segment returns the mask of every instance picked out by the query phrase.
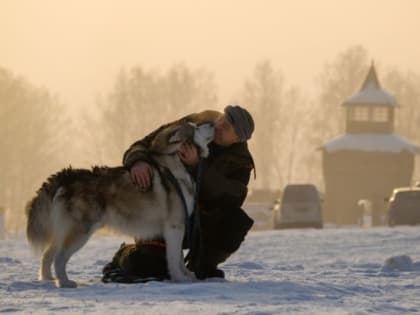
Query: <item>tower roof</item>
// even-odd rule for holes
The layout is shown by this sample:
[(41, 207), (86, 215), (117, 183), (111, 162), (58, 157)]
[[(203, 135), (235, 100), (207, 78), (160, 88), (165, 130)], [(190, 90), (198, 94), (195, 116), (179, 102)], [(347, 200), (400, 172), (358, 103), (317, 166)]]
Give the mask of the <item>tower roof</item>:
[(333, 152), (345, 150), (372, 152), (389, 152), (398, 153), (402, 151), (407, 151), (416, 154), (420, 154), (420, 147), (413, 143), (395, 134), (347, 134), (338, 137), (322, 145), (321, 148), (329, 152)]
[(356, 93), (348, 99), (343, 103), (344, 106), (365, 105), (377, 106), (379, 105), (392, 106), (397, 106), (397, 103), (395, 97), (386, 91), (382, 89), (376, 73), (376, 70), (373, 62), (359, 92)]

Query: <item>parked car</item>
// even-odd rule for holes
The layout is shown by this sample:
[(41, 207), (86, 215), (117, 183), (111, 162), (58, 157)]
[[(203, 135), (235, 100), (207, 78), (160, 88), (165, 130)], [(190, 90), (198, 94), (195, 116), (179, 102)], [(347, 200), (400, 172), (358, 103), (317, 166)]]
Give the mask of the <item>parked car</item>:
[(390, 198), (385, 199), (389, 202), (388, 213), (388, 222), (389, 226), (402, 225), (416, 225), (420, 224), (420, 187), (403, 187), (394, 189), (392, 194)]
[(294, 228), (322, 228), (323, 226), (321, 200), (320, 195), (315, 185), (311, 184), (293, 184), (291, 185), (287, 185), (284, 190), (282, 195), (281, 200), (276, 200), (273, 207), (273, 226), (275, 229)]

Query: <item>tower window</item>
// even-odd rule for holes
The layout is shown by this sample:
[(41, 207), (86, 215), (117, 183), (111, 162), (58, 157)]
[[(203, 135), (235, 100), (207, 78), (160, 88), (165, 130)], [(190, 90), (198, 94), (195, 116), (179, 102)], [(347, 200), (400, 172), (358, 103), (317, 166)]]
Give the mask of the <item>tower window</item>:
[(375, 107), (377, 108), (373, 108), (373, 121), (378, 122), (387, 122), (388, 120), (388, 109), (383, 107)]
[(368, 121), (369, 119), (369, 117), (368, 108), (366, 107), (357, 106), (353, 108), (352, 116), (352, 120), (359, 121)]

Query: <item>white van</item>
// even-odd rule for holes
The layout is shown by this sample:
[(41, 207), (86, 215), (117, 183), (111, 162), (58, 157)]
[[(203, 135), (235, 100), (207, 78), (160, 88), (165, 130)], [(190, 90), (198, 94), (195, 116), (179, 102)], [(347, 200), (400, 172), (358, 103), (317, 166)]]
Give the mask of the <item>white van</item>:
[(420, 187), (400, 187), (393, 190), (391, 197), (385, 200), (389, 202), (388, 215), (388, 222), (389, 226), (402, 225), (420, 225)]
[(320, 195), (316, 187), (312, 184), (295, 184), (291, 185), (287, 185), (283, 192), (281, 200), (277, 200), (273, 208), (273, 225), (274, 229), (297, 228), (322, 228), (323, 226), (321, 203)]

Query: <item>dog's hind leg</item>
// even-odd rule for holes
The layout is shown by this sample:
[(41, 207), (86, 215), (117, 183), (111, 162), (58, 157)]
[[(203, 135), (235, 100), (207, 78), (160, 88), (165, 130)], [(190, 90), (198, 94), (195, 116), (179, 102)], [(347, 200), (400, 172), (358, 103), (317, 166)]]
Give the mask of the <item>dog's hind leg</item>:
[(189, 272), (185, 266), (182, 251), (182, 243), (184, 234), (184, 230), (181, 225), (171, 224), (167, 224), (164, 229), (164, 236), (166, 243), (166, 253), (168, 265), (169, 272), (172, 280), (182, 282), (191, 281), (195, 280), (195, 276), (190, 272)]
[(68, 233), (62, 245), (56, 254), (54, 264), (56, 276), (56, 286), (60, 288), (72, 288), (77, 287), (77, 283), (73, 281), (68, 279), (66, 271), (66, 265), (71, 256), (85, 244), (88, 240), (92, 233), (81, 232), (80, 230), (76, 230), (71, 233), (72, 234)]
[(54, 280), (54, 279), (51, 272), (51, 266), (55, 256), (57, 250), (57, 246), (55, 242), (53, 240), (45, 250), (42, 257), (41, 261), (41, 265), (39, 273), (39, 280)]

